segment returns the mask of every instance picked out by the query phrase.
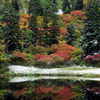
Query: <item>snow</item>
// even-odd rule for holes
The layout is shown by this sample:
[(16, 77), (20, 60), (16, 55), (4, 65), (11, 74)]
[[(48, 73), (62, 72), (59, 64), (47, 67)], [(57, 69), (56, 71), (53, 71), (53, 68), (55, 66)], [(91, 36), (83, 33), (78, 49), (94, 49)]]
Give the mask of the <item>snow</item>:
[(37, 77), (31, 76), (33, 77), (26, 76), (28, 77), (24, 76), (26, 77), (11, 77), (10, 81), (8, 82), (22, 82), (29, 81), (33, 81), (41, 79), (67, 79), (80, 80), (78, 81), (82, 80), (86, 81), (84, 80), (89, 80), (100, 81), (100, 78), (91, 78), (77, 77), (73, 77), (59, 76), (45, 76)]
[(81, 66), (83, 67), (79, 66), (75, 66), (64, 68), (59, 68), (45, 69), (41, 69), (31, 66), (33, 67), (24, 66), (16, 65), (12, 65), (7, 67), (10, 69), (10, 73), (12, 73), (19, 74), (17, 73), (22, 74), (55, 74), (60, 73), (65, 74), (63, 73), (67, 74), (65, 73), (71, 73), (75, 74), (79, 73), (80, 74), (91, 74), (89, 73), (94, 74), (100, 74), (100, 68), (95, 68), (89, 67), (90, 69), (85, 70), (87, 69), (83, 70), (67, 70), (67, 68), (86, 68), (86, 66)]
[[(13, 73), (18, 74), (58, 74), (56, 73), (61, 74), (67, 74), (65, 73), (74, 74), (91, 74), (89, 73), (94, 74), (100, 74), (100, 68), (95, 68), (89, 67), (90, 69), (81, 70), (83, 69), (79, 70), (67, 70), (67, 68), (88, 68), (85, 66), (75, 66), (64, 68), (58, 68), (46, 69), (42, 69), (36, 68), (32, 66), (31, 67), (25, 66), (16, 65), (12, 65), (7, 67), (10, 69), (10, 74), (15, 74)], [(74, 77), (60, 76), (39, 76), (37, 77), (33, 76), (31, 77), (27, 76), (27, 77), (25, 76), (23, 77), (11, 77), (9, 82), (19, 82), (28, 81), (32, 81), (40, 79), (67, 79), (82, 80), (89, 80), (100, 81), (100, 78), (90, 78), (78, 77), (74, 76), (76, 77), (72, 76)]]
[(64, 13), (61, 8), (60, 10), (59, 8), (58, 12), (57, 12), (54, 14), (61, 15)]

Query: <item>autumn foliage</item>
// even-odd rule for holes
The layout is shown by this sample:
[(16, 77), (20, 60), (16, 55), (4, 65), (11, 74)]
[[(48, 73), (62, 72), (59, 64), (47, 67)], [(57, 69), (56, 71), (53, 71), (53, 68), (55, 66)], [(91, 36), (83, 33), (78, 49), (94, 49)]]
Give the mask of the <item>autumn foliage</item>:
[[(26, 95), (28, 98), (33, 99), (38, 99), (39, 100), (44, 98), (44, 97), (48, 98), (52, 98), (52, 100), (69, 100), (76, 97), (77, 95), (78, 94), (74, 94), (69, 87), (65, 86), (60, 86), (58, 87), (54, 85), (52, 86), (50, 86), (46, 87), (48, 86), (43, 86), (35, 87), (31, 88), (31, 91), (29, 92), (28, 93), (28, 88), (25, 88), (21, 90), (17, 91), (16, 90), (13, 94), (12, 93), (13, 97), (18, 97)], [(32, 92), (33, 95), (30, 95), (30, 94), (32, 90), (33, 94)]]

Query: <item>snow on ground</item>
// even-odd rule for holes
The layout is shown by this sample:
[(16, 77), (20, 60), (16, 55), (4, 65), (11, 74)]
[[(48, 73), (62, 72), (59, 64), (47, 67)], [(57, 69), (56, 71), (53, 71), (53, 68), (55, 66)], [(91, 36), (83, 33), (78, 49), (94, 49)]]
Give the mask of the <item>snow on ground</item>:
[[(100, 74), (100, 68), (92, 68), (85, 70), (87, 69), (83, 70), (67, 70), (67, 68), (59, 68), (45, 69), (41, 69), (33, 67), (28, 67), (17, 65), (12, 65), (7, 67), (10, 69), (10, 73), (12, 73), (19, 74), (17, 73), (24, 74), (38, 74), (36, 73), (43, 74), (53, 74), (62, 73), (63, 74), (67, 73), (78, 74), (76, 73), (83, 74), (91, 74), (89, 73), (96, 74)], [(82, 67), (78, 66), (74, 66), (77, 68), (87, 68), (84, 66)]]
[(37, 77), (31, 76), (33, 77), (26, 76), (24, 77), (11, 77), (9, 82), (22, 82), (29, 81), (33, 81), (41, 79), (67, 79), (80, 80), (78, 81), (82, 80), (86, 81), (84, 80), (89, 80), (100, 81), (100, 78), (90, 78), (78, 77), (74, 77), (60, 76), (41, 76)]
[[(81, 70), (83, 69), (79, 70), (67, 70), (68, 66), (67, 68), (59, 68), (45, 69), (41, 69), (33, 67), (30, 67), (26, 66), (28, 67), (16, 65), (12, 65), (7, 67), (10, 69), (10, 73), (12, 74), (16, 73), (14, 74), (19, 74), (17, 73), (22, 74), (37, 74), (35, 73), (42, 74), (55, 74), (60, 73), (64, 74), (68, 73), (71, 74), (69, 73), (74, 74), (91, 74), (89, 73), (96, 74), (100, 74), (100, 68), (94, 68), (90, 67), (90, 69)], [(78, 77), (74, 76), (76, 77), (72, 76), (74, 77), (60, 76), (40, 76), (36, 77), (32, 76), (32, 77), (27, 76), (27, 77), (25, 76), (23, 77), (13, 77), (13, 78), (11, 77), (9, 82), (19, 82), (28, 81), (32, 81), (42, 79), (66, 79), (81, 80), (89, 80), (100, 81), (100, 78), (90, 78)], [(88, 68), (85, 66), (81, 66), (83, 67), (79, 66), (74, 66), (69, 68)]]

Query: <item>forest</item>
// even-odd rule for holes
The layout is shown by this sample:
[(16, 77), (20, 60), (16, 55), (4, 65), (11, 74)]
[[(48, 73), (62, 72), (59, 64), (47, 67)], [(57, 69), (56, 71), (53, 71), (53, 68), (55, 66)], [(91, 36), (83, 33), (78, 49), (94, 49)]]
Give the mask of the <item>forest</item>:
[[(89, 66), (100, 67), (100, 1), (98, 0), (0, 0), (0, 73), (2, 73), (7, 70), (6, 69), (9, 64), (12, 65), (34, 66), (36, 67), (43, 68), (60, 68), (75, 65), (80, 65), (80, 66), (84, 65)], [(61, 14), (56, 14), (59, 10), (60, 9), (61, 9), (63, 13)]]

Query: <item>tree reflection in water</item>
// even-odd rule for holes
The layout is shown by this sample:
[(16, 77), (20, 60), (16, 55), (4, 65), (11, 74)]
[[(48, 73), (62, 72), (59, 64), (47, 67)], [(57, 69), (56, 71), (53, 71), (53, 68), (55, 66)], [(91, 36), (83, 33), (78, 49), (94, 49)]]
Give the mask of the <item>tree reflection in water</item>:
[[(96, 93), (97, 93), (97, 89), (99, 91), (100, 89), (100, 82), (88, 81), (69, 80), (63, 80), (65, 79), (61, 80), (62, 79), (56, 80), (52, 80), (48, 79), (50, 80), (39, 80), (32, 82), (30, 81), (26, 82), (14, 83), (10, 83), (4, 84), (5, 86), (5, 88), (0, 87), (1, 88), (0, 93), (1, 93), (0, 96), (0, 100), (100, 100), (99, 93), (98, 91), (98, 94), (99, 95), (94, 95)], [(95, 88), (95, 89), (94, 94), (92, 94), (94, 92), (89, 90), (92, 90), (93, 88)], [(94, 85), (91, 85), (92, 84)]]

